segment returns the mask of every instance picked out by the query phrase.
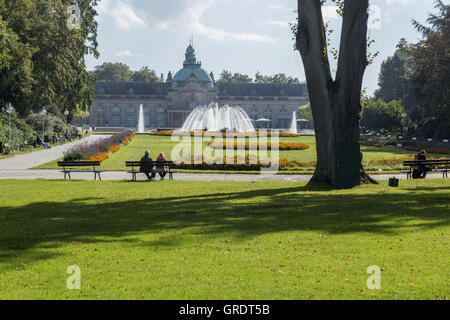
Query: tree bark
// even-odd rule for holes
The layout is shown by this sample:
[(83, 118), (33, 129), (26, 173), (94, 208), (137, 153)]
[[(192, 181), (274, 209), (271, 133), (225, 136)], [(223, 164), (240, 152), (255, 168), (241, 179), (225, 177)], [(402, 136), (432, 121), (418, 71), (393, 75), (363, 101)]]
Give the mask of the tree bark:
[(367, 63), (367, 38), (368, 0), (345, 0), (339, 57), (336, 80), (332, 79), (327, 51), (327, 43), (325, 26), (323, 20), (320, 0), (298, 0), (298, 25), (296, 41), (304, 65), (316, 133), (317, 166), (311, 182), (320, 182), (329, 184), (339, 187), (352, 187), (360, 184), (361, 157), (359, 144), (360, 132), (361, 91), (363, 77)]

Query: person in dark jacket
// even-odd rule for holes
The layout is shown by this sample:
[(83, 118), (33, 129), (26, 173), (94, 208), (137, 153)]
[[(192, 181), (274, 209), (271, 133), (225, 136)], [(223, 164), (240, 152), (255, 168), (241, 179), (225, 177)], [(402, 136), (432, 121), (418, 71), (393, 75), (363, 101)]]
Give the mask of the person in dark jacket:
[[(145, 153), (144, 157), (141, 158), (141, 161), (140, 172), (145, 173), (146, 177), (147, 175), (148, 180), (150, 180), (154, 178), (156, 174), (153, 169), (153, 165), (149, 164), (145, 164), (148, 163), (153, 162), (152, 158), (150, 156), (150, 151), (146, 150)], [(151, 176), (150, 174), (151, 172)]]
[(37, 145), (41, 145), (45, 148), (43, 149), (50, 149), (51, 147), (46, 144), (48, 143), (45, 143), (43, 138), (42, 136), (38, 134), (37, 137), (36, 143)]
[[(166, 168), (163, 166), (156, 165), (156, 169), (161, 178), (161, 180), (163, 180), (167, 173)], [(163, 152), (161, 152), (158, 157), (156, 161), (159, 162), (166, 162), (167, 160)]]
[[(429, 170), (427, 166), (421, 164), (418, 169), (419, 171), (419, 178), (424, 179), (425, 179), (426, 175), (427, 175), (427, 171)], [(424, 150), (420, 151), (417, 157), (418, 160), (427, 160), (426, 156), (426, 152), (427, 151)]]

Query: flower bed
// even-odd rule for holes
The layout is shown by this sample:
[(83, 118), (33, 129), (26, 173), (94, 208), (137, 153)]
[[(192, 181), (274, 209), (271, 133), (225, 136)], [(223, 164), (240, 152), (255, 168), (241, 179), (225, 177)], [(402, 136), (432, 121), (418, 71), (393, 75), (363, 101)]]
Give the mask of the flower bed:
[(450, 154), (450, 150), (449, 149), (431, 148), (426, 148), (414, 146), (405, 146), (404, 149), (410, 151), (414, 151), (418, 152), (422, 150), (424, 150), (428, 153), (439, 154)]
[(102, 162), (109, 158), (109, 154), (117, 152), (120, 148), (120, 144), (128, 144), (135, 136), (134, 132), (129, 130), (125, 130), (110, 137), (102, 139), (89, 143), (85, 143), (74, 147), (64, 154), (64, 161), (76, 161), (83, 160), (98, 161)]
[[(240, 144), (237, 142), (209, 142), (208, 146), (215, 149), (219, 148), (226, 149), (232, 149), (236, 150), (240, 148), (244, 147), (245, 150), (256, 150), (260, 149), (267, 150), (271, 150), (272, 146), (271, 143), (267, 143), (265, 148), (259, 143), (250, 143)], [(278, 150), (305, 150), (311, 147), (306, 144), (298, 143), (278, 143)]]

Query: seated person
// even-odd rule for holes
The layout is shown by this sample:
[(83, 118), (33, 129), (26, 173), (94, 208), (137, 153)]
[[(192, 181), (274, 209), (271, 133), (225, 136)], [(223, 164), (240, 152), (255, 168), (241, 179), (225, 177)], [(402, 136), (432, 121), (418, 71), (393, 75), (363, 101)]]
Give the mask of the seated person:
[[(419, 165), (418, 172), (419, 170), (419, 178), (424, 179), (425, 179), (427, 172), (429, 169), (427, 166), (423, 165)], [(420, 151), (416, 158), (419, 160), (427, 160), (426, 156), (426, 152), (427, 151), (424, 150)]]
[[(159, 174), (161, 178), (161, 180), (164, 180), (165, 175), (167, 174), (166, 169), (164, 166), (156, 166), (156, 169)], [(158, 157), (156, 161), (159, 162), (163, 162), (167, 161), (163, 152), (161, 152)]]
[[(153, 169), (153, 165), (149, 164), (146, 165), (145, 163), (149, 163), (153, 161), (151, 157), (150, 156), (150, 151), (146, 150), (143, 158), (141, 158), (141, 161), (140, 172), (145, 173), (146, 177), (147, 175), (148, 180), (150, 180), (155, 177), (156, 174)], [(150, 172), (151, 174), (151, 175), (149, 174)]]
[(41, 145), (45, 148), (43, 149), (50, 149), (51, 147), (47, 145), (44, 141), (44, 139), (40, 136), (42, 135), (37, 135), (36, 145), (37, 143), (37, 145)]

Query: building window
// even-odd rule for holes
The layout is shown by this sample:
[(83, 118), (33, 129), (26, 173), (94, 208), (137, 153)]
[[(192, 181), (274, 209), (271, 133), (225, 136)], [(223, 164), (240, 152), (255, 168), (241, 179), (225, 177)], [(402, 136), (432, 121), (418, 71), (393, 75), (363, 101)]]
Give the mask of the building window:
[(121, 112), (120, 107), (114, 106), (112, 109), (111, 120), (111, 124), (114, 126), (120, 126), (121, 124)]
[(136, 125), (136, 118), (135, 109), (133, 108), (128, 108), (127, 111), (127, 125), (133, 126)]

